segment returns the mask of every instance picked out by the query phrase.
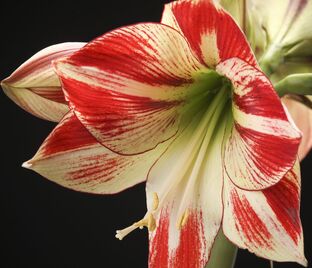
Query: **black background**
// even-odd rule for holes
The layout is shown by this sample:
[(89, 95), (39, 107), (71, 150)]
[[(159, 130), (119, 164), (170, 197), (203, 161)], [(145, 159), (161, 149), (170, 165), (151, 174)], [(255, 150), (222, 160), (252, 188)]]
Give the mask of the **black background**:
[[(1, 121), (1, 166), (0, 241), (2, 248), (0, 252), (0, 267), (30, 267), (65, 268), (91, 267), (147, 267), (148, 244), (146, 231), (136, 231), (121, 241), (114, 238), (115, 230), (126, 226), (145, 215), (145, 196), (143, 183), (118, 195), (104, 196), (79, 193), (61, 187), (28, 170), (21, 168), (21, 163), (32, 157), (43, 140), (53, 128), (54, 124), (34, 117), (18, 107), (2, 93), (0, 97)], [(146, 1), (133, 0), (125, 1), (67, 1), (25, 1), (15, 2), (1, 1), (0, 27), (1, 31), (0, 80), (4, 78), (22, 63), (39, 50), (53, 44), (69, 41), (88, 41), (116, 27), (146, 21), (159, 21), (164, 3), (169, 1), (154, 0)], [(305, 250), (308, 260), (312, 260), (311, 199), (312, 184), (310, 180), (311, 174), (312, 154), (302, 162), (302, 217), (305, 234)], [(236, 268), (247, 267), (269, 267), (269, 262), (243, 251), (239, 251)], [(280, 268), (292, 267), (301, 267), (293, 263), (275, 264)]]

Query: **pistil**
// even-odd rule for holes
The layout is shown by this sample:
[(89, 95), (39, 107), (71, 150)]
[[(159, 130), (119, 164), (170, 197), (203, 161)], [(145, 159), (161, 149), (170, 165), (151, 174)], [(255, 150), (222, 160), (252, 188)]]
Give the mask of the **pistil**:
[[(138, 228), (141, 229), (143, 229), (143, 227), (147, 227), (149, 231), (154, 231), (156, 228), (156, 221), (154, 217), (152, 212), (148, 212), (144, 218), (139, 221), (134, 223), (130, 226), (126, 228), (121, 230), (117, 230), (116, 233), (115, 237), (121, 240), (126, 236), (133, 231)], [(159, 201), (159, 199), (157, 193), (153, 193), (153, 206), (152, 204), (153, 212), (154, 212), (158, 209)]]

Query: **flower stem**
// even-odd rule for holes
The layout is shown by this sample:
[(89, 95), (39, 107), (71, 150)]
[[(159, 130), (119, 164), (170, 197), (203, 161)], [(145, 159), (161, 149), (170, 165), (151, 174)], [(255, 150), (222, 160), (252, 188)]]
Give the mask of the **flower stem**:
[(247, 32), (247, 13), (246, 0), (243, 0), (242, 3), (242, 10), (243, 8), (242, 17), (242, 29), (246, 36)]
[(260, 66), (263, 72), (268, 76), (269, 76), (276, 71), (276, 70), (279, 66), (284, 60), (284, 57), (282, 48), (277, 45), (273, 44), (267, 49), (267, 50), (265, 54), (263, 55), (259, 61)]
[(220, 230), (216, 238), (211, 254), (210, 259), (208, 263), (205, 268), (234, 268), (237, 252), (237, 247), (230, 242), (224, 235), (222, 231), (223, 230)]

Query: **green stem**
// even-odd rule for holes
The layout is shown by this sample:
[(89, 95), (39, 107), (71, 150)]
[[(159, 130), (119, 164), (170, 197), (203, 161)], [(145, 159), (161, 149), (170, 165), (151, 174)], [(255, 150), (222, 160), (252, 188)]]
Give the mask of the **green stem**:
[(263, 55), (259, 61), (262, 71), (268, 76), (275, 72), (279, 65), (284, 61), (284, 57), (282, 48), (276, 45), (272, 44), (267, 50), (265, 54)]
[(242, 0), (242, 11), (243, 9), (242, 16), (242, 29), (246, 36), (247, 34), (247, 13), (246, 0)]
[(224, 235), (222, 231), (223, 230), (220, 230), (216, 238), (216, 240), (212, 249), (212, 250), (209, 262), (206, 266), (205, 268), (234, 268), (237, 252), (237, 247), (230, 242), (228, 240)]

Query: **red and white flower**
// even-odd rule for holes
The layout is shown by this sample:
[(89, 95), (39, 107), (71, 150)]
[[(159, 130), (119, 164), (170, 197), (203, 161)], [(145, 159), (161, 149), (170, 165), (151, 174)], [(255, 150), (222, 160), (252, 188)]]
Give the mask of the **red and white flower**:
[(278, 261), (295, 261), (306, 266), (303, 250), (303, 236), (299, 214), (300, 192), (300, 174), (297, 155), (301, 134), (292, 122), (268, 79), (261, 71), (243, 34), (230, 15), (211, 0), (183, 0), (166, 5), (161, 24), (153, 23), (144, 23), (120, 28), (101, 36), (67, 57), (55, 61), (54, 66), (71, 109), (45, 141), (35, 156), (23, 165), (34, 170), (53, 181), (76, 190), (102, 194), (115, 193), (146, 180), (147, 211), (143, 219), (123, 230), (117, 231), (117, 238), (121, 239), (134, 229), (144, 226), (149, 228), (150, 244), (149, 267), (204, 267), (208, 260), (216, 236), (221, 228), (228, 239), (240, 247), (245, 248), (259, 256)]

